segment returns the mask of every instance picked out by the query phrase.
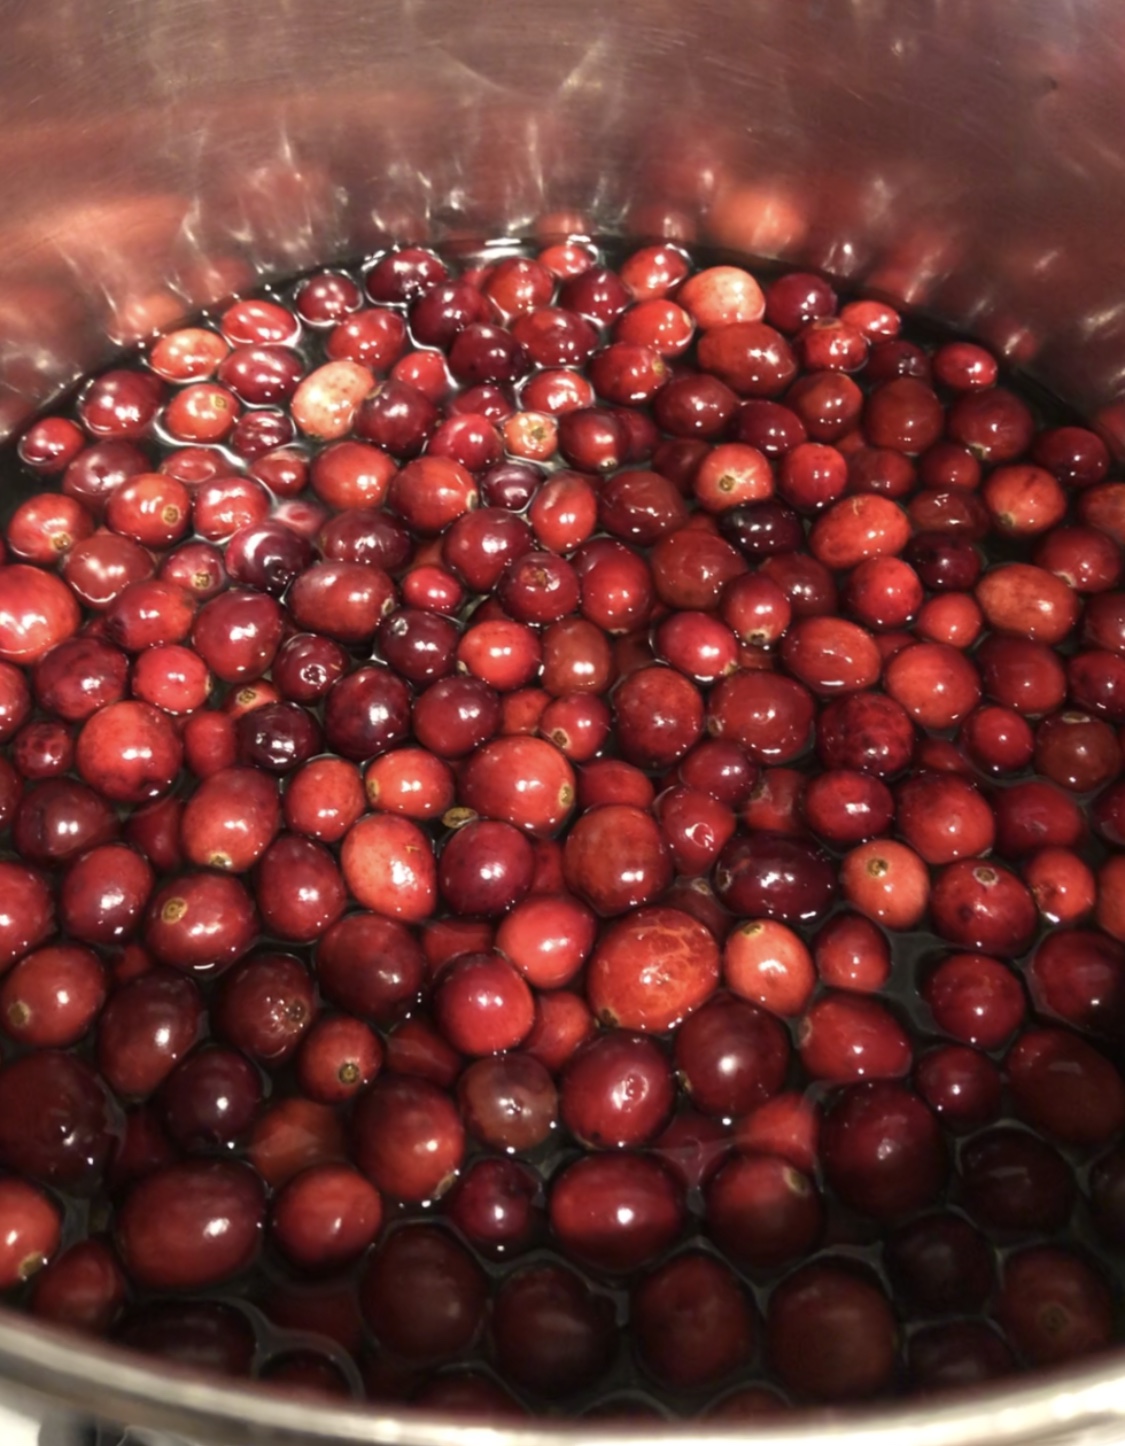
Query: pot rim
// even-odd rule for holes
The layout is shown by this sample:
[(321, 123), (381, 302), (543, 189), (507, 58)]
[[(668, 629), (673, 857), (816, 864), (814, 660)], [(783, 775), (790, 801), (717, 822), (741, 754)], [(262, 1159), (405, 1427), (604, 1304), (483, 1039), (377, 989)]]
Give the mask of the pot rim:
[[(268, 1388), (212, 1382), (169, 1362), (154, 1364), (118, 1347), (88, 1342), (6, 1311), (0, 1313), (0, 1379), (40, 1417), (62, 1410), (141, 1428), (188, 1433), (196, 1442), (269, 1442), (279, 1446), (377, 1442), (395, 1446), (525, 1446), (555, 1446), (580, 1438), (584, 1446), (657, 1440), (683, 1446), (702, 1446), (746, 1440), (746, 1427), (670, 1423), (663, 1427), (568, 1420), (498, 1426), (470, 1423), (453, 1416), (405, 1407), (396, 1412), (283, 1396)], [(813, 1431), (825, 1442), (896, 1446), (906, 1437), (913, 1446), (1028, 1446), (1081, 1437), (1088, 1444), (1125, 1438), (1125, 1352), (1119, 1349), (1093, 1361), (932, 1400), (916, 1401), (901, 1409), (889, 1404), (848, 1410), (802, 1411), (753, 1431), (755, 1446), (793, 1446)]]

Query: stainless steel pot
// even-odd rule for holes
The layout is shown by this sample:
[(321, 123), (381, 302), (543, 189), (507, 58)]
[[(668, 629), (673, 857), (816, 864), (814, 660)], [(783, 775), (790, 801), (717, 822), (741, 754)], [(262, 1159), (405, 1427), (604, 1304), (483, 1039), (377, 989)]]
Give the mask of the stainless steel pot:
[[(263, 276), (368, 251), (393, 238), (437, 241), (526, 232), (541, 218), (580, 215), (593, 230), (697, 239), (821, 268), (900, 299), (975, 333), (1125, 439), (1125, 145), (1125, 10), (1111, 0), (396, 0), (0, 0), (0, 437), (110, 351)], [(489, 1446), (539, 1446), (578, 1438), (566, 1425), (490, 1432), (404, 1411), (393, 1416), (295, 1403), (249, 1389), (212, 1385), (0, 1315), (0, 1400), (59, 1430), (92, 1416), (206, 1442), (378, 1442), (447, 1446), (455, 1437)], [(1125, 1438), (1125, 1356), (940, 1404), (833, 1414), (755, 1433), (764, 1446), (817, 1435), (858, 1446), (1105, 1441)], [(678, 1443), (713, 1441), (720, 1432), (669, 1427)], [(584, 1422), (585, 1443), (631, 1434)]]

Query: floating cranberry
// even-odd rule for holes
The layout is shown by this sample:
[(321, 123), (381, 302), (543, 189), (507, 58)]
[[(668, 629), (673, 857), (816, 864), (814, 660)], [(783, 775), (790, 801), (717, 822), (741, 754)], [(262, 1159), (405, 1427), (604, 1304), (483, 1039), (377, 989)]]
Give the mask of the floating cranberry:
[(175, 1164), (136, 1183), (120, 1210), (117, 1223), (118, 1243), (126, 1269), (136, 1283), (149, 1289), (168, 1290), (205, 1287), (219, 1283), (247, 1267), (255, 1256), (263, 1229), (265, 1212), (264, 1191), (254, 1172), (244, 1165), (222, 1161), (200, 1161)]
[(758, 1329), (753, 1308), (739, 1280), (727, 1266), (710, 1255), (694, 1252), (677, 1256), (642, 1281), (632, 1293), (631, 1308), (637, 1354), (650, 1375), (681, 1390), (692, 1390), (719, 1382), (747, 1364), (757, 1344)]

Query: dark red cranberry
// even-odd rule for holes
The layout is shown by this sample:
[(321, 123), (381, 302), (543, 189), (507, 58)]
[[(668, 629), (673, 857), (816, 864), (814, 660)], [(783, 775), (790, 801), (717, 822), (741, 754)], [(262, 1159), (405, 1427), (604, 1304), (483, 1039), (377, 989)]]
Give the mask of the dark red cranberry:
[(225, 978), (211, 1005), (214, 1028), (220, 1037), (260, 1063), (270, 1065), (283, 1061), (291, 1056), (311, 1023), (316, 1011), (314, 984), (308, 971), (297, 957), (279, 953), (261, 953), (237, 965)]
[(493, 1304), (492, 1329), (496, 1361), (504, 1377), (520, 1387), (548, 1399), (565, 1399), (593, 1383), (606, 1372), (612, 1357), (617, 1335), (611, 1299), (592, 1293), (581, 1278), (561, 1265), (537, 1264), (508, 1277), (499, 1288)]
[(41, 1183), (83, 1195), (98, 1186), (111, 1152), (118, 1126), (109, 1094), (90, 1065), (72, 1054), (40, 1049), (0, 1067), (0, 1160), (5, 1168)]
[(984, 1227), (1009, 1231), (1031, 1231), (1052, 1233), (1065, 1227), (1078, 1193), (1068, 1164), (1049, 1144), (1024, 1131), (1002, 1126), (975, 1137), (961, 1151), (960, 1172), (967, 1209)]
[(454, 1102), (440, 1089), (422, 1079), (383, 1074), (359, 1100), (353, 1120), (354, 1156), (357, 1164), (383, 1194), (392, 1199), (422, 1201), (435, 1198), (448, 1189), (462, 1163), (466, 1135)]
[(938, 1213), (921, 1217), (898, 1229), (884, 1245), (884, 1260), (897, 1292), (915, 1308), (927, 1313), (970, 1312), (979, 1310), (992, 1291), (995, 1272), (992, 1252), (985, 1238), (962, 1217), (951, 1213)]
[(177, 1146), (187, 1154), (206, 1153), (219, 1148), (229, 1148), (247, 1136), (257, 1114), (262, 1098), (261, 1083), (255, 1067), (235, 1050), (218, 1046), (199, 1049), (174, 1067), (162, 1086), (160, 1102), (164, 1126)]
[(426, 1224), (408, 1224), (388, 1237), (371, 1258), (360, 1281), (360, 1301), (364, 1315), (382, 1345), (399, 1356), (417, 1362), (435, 1361), (465, 1351), (482, 1325), (487, 1299), (486, 1278), (470, 1254), (446, 1231)]
[(501, 1157), (483, 1157), (473, 1162), (445, 1201), (445, 1214), (477, 1251), (491, 1257), (505, 1259), (522, 1252), (535, 1242), (541, 1230), (541, 1208), (537, 1203), (541, 1186), (535, 1172), (517, 1161)]
[[(897, 1351), (897, 1327), (890, 1304), (874, 1279), (846, 1264), (827, 1260), (803, 1267), (785, 1280), (772, 1294), (767, 1319), (767, 1355), (784, 1388), (801, 1397), (832, 1402), (870, 1397), (888, 1384), (894, 1373)], [(815, 1337), (820, 1348), (811, 1353), (807, 1345)]]
[(224, 1161), (191, 1161), (172, 1165), (138, 1182), (129, 1193), (117, 1216), (117, 1241), (127, 1272), (140, 1287), (156, 1290), (198, 1288), (217, 1284), (247, 1268), (256, 1254), (263, 1229), (265, 1212), (264, 1190), (256, 1174), (246, 1165)]

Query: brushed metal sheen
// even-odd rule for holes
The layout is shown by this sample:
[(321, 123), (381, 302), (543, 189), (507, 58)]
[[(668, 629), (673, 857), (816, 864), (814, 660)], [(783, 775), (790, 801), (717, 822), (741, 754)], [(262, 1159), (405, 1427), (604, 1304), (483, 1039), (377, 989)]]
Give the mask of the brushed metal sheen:
[[(266, 276), (375, 249), (392, 239), (448, 240), (527, 232), (545, 215), (580, 213), (593, 230), (696, 239), (825, 269), (970, 330), (1124, 438), (1125, 333), (1125, 7), (1108, 0), (467, 0), (0, 0), (0, 438), (16, 430), (35, 407), (119, 347)], [(209, 1442), (558, 1446), (580, 1436), (562, 1424), (487, 1431), (428, 1415), (345, 1410), (197, 1380), (0, 1315), (0, 1396), (38, 1418), (95, 1415)], [(759, 1446), (786, 1446), (810, 1434), (840, 1446), (1047, 1446), (1125, 1441), (1122, 1355), (1018, 1382), (962, 1400), (798, 1418), (754, 1433)], [(586, 1422), (579, 1429), (585, 1446), (658, 1434)], [(667, 1432), (681, 1446), (743, 1436), (685, 1425)]]

